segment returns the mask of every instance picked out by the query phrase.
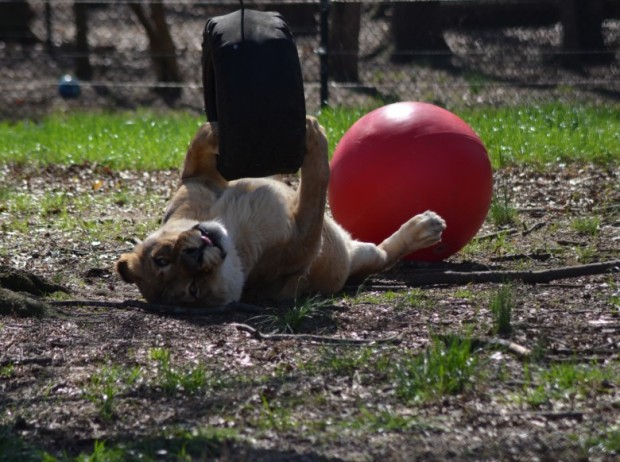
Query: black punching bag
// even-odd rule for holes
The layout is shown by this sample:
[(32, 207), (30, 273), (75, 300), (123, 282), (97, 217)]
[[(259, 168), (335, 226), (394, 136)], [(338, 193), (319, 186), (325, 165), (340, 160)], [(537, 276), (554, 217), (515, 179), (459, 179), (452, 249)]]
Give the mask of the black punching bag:
[(219, 123), (219, 143), (218, 170), (228, 180), (246, 177), (259, 177), (282, 173), (292, 173), (300, 169), (305, 152), (305, 101), (301, 68), (297, 51), (290, 29), (278, 13), (242, 9), (229, 14), (210, 18), (207, 22), (203, 35), (202, 63), (205, 106), (208, 121)]

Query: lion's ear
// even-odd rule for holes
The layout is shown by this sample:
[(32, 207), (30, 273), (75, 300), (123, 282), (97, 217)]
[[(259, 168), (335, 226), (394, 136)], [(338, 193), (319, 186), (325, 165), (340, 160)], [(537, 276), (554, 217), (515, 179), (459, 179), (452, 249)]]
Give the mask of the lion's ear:
[(134, 253), (126, 253), (122, 254), (116, 264), (116, 269), (119, 274), (124, 281), (130, 283), (136, 283), (140, 279), (141, 273), (141, 267), (140, 262), (138, 256)]

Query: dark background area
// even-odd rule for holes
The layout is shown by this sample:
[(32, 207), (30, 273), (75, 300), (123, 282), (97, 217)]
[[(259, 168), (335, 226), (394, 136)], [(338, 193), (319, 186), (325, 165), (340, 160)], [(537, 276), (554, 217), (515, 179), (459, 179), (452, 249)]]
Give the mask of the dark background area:
[[(372, 101), (419, 100), (447, 106), (482, 104), (530, 104), (559, 99), (617, 102), (620, 91), (620, 70), (617, 62), (620, 42), (620, 0), (487, 0), (380, 2), (278, 1), (245, 2), (245, 7), (281, 11), (294, 33), (303, 70), (308, 111), (315, 112), (322, 102), (332, 105), (364, 105)], [(239, 2), (231, 0), (153, 0), (139, 1), (117, 0), (1, 0), (0, 11), (0, 118), (36, 117), (55, 110), (79, 108), (133, 108), (139, 106), (185, 108), (202, 113), (201, 63), (202, 32), (207, 19), (239, 8)], [(67, 72), (81, 80), (81, 95), (73, 100), (62, 100), (57, 91), (58, 80)]]

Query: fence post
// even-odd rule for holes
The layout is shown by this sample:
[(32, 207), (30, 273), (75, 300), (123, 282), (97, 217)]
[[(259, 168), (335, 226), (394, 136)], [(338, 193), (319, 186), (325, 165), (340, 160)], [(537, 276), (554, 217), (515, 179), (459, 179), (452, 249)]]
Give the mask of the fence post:
[(320, 9), (320, 45), (317, 51), (320, 58), (320, 105), (322, 108), (328, 106), (329, 94), (328, 82), (329, 78), (329, 67), (328, 63), (329, 59), (329, 15), (331, 0), (321, 0)]
[(52, 15), (51, 0), (47, 0), (45, 3), (44, 15), (45, 15), (46, 39), (46, 47), (49, 54), (53, 54), (53, 49), (52, 26)]

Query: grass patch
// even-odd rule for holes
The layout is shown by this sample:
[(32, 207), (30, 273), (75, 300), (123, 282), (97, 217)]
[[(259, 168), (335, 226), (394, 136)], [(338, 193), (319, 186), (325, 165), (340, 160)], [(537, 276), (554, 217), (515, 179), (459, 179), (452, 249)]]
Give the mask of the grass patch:
[(467, 387), (476, 371), (478, 362), (472, 351), (471, 342), (467, 339), (452, 338), (446, 341), (435, 339), (423, 354), (415, 356), (404, 356), (396, 362), (391, 373), (396, 384), (396, 393), (399, 398), (409, 402), (422, 402), (460, 393)]
[(100, 417), (104, 420), (109, 421), (114, 419), (116, 415), (115, 410), (117, 400), (115, 398), (132, 387), (142, 379), (142, 370), (138, 367), (127, 370), (119, 366), (106, 366), (92, 375), (84, 391), (84, 395), (86, 399), (94, 404)]
[(259, 408), (259, 416), (251, 422), (257, 428), (261, 430), (268, 430), (285, 431), (292, 430), (298, 427), (300, 425), (294, 417), (293, 419), (292, 406), (282, 405), (276, 402), (272, 402), (268, 397), (261, 393), (260, 395), (261, 405)]
[(70, 114), (57, 114), (47, 117), (40, 122), (24, 121), (16, 123), (6, 122), (0, 123), (0, 163), (13, 162), (27, 164), (79, 164), (89, 161), (117, 169), (154, 169), (177, 168), (180, 164), (190, 140), (202, 120), (197, 116), (181, 112), (156, 113), (143, 110), (135, 112), (74, 112)]
[(302, 366), (311, 373), (318, 373), (327, 372), (334, 375), (347, 377), (359, 372), (363, 372), (370, 369), (374, 371), (378, 371), (385, 368), (379, 367), (377, 363), (379, 359), (376, 350), (370, 347), (362, 347), (364, 348), (346, 349), (335, 350), (333, 349), (323, 349), (320, 357), (315, 364), (306, 363)]
[(342, 427), (356, 430), (369, 431), (374, 433), (395, 432), (400, 432), (429, 427), (427, 426), (420, 423), (417, 417), (401, 415), (389, 409), (379, 409), (375, 410), (366, 407), (362, 407), (357, 415), (352, 416), (348, 419), (341, 422)]
[(333, 300), (316, 296), (296, 300), (294, 306), (275, 312), (274, 314), (262, 315), (252, 318), (268, 329), (273, 329), (282, 332), (297, 333), (301, 331), (305, 323), (314, 318), (325, 315), (324, 309), (333, 304)]
[[(617, 165), (620, 161), (620, 109), (617, 105), (601, 106), (554, 103), (541, 105), (510, 107), (499, 107), (448, 108), (468, 123), (484, 142), (494, 168), (524, 164), (541, 166), (563, 162), (592, 162), (605, 165)], [(327, 128), (332, 149), (348, 128), (363, 115), (371, 110), (334, 108), (325, 110), (320, 114), (319, 119)]]
[(488, 150), (494, 167), (498, 168), (508, 164), (531, 164), (540, 166), (551, 163), (566, 162), (592, 162), (604, 165), (610, 164), (615, 165), (620, 161), (620, 108), (616, 105), (603, 106), (550, 103), (537, 106), (490, 108), (475, 108), (458, 111), (462, 118), (470, 124), (484, 142)]
[(154, 348), (149, 351), (150, 358), (156, 362), (157, 376), (155, 382), (166, 394), (171, 395), (178, 393), (194, 394), (204, 389), (207, 384), (207, 372), (202, 364), (198, 364), (192, 367), (181, 369), (173, 366), (171, 360), (171, 354), (169, 349), (163, 348)]
[(595, 237), (599, 233), (600, 225), (600, 217), (581, 217), (573, 220), (571, 224), (572, 229), (578, 233), (583, 235)]
[(206, 370), (202, 364), (184, 368), (175, 367), (172, 363), (170, 350), (165, 348), (152, 348), (149, 352), (149, 358), (153, 361), (155, 368), (155, 376), (148, 374), (144, 368), (138, 366), (128, 369), (116, 365), (103, 367), (91, 376), (83, 391), (86, 399), (94, 404), (100, 417), (104, 420), (111, 421), (116, 417), (116, 408), (117, 398), (141, 384), (145, 384), (160, 389), (166, 395), (170, 396), (181, 393), (188, 394), (194, 394), (205, 389), (208, 383)]
[(382, 292), (368, 292), (360, 291), (357, 295), (345, 297), (349, 303), (356, 304), (361, 304), (384, 305), (389, 304), (393, 306), (397, 309), (410, 308), (425, 309), (431, 307), (433, 303), (432, 299), (425, 290), (417, 288), (413, 288), (405, 291), (395, 291), (389, 290)]
[(14, 364), (10, 363), (0, 367), (0, 379), (8, 379), (14, 376), (15, 372), (15, 368)]
[(598, 435), (586, 438), (582, 441), (582, 445), (589, 454), (594, 456), (601, 455), (616, 456), (620, 454), (620, 425), (616, 425), (610, 429)]
[(504, 336), (509, 335), (512, 331), (512, 326), (511, 319), (514, 306), (514, 291), (511, 285), (507, 284), (508, 285), (501, 285), (492, 295), (490, 301), (490, 308), (493, 318), (493, 332), (498, 335)]
[(550, 405), (555, 401), (578, 402), (586, 398), (608, 392), (612, 389), (609, 385), (620, 382), (620, 376), (613, 366), (603, 366), (586, 364), (560, 363), (534, 373), (527, 364), (524, 371), (528, 383), (536, 383), (535, 386), (526, 388), (521, 398), (532, 407), (538, 407)]
[[(129, 112), (82, 112), (52, 115), (39, 121), (0, 122), (0, 163), (77, 164), (93, 162), (115, 169), (142, 169), (146, 170), (176, 168), (180, 165), (190, 140), (203, 120), (201, 116), (180, 112), (159, 112), (141, 110)], [(614, 165), (620, 164), (620, 108), (612, 105), (603, 106), (551, 103), (538, 106), (503, 107), (449, 108), (469, 124), (480, 136), (487, 148), (494, 168), (522, 164), (542, 166), (549, 163), (568, 162), (591, 162)], [(327, 132), (331, 152), (346, 131), (357, 120), (374, 108), (331, 108), (321, 111), (318, 117)]]
[(518, 210), (513, 206), (506, 193), (500, 196), (496, 195), (493, 197), (489, 211), (488, 218), (492, 224), (499, 228), (512, 226), (517, 222)]

